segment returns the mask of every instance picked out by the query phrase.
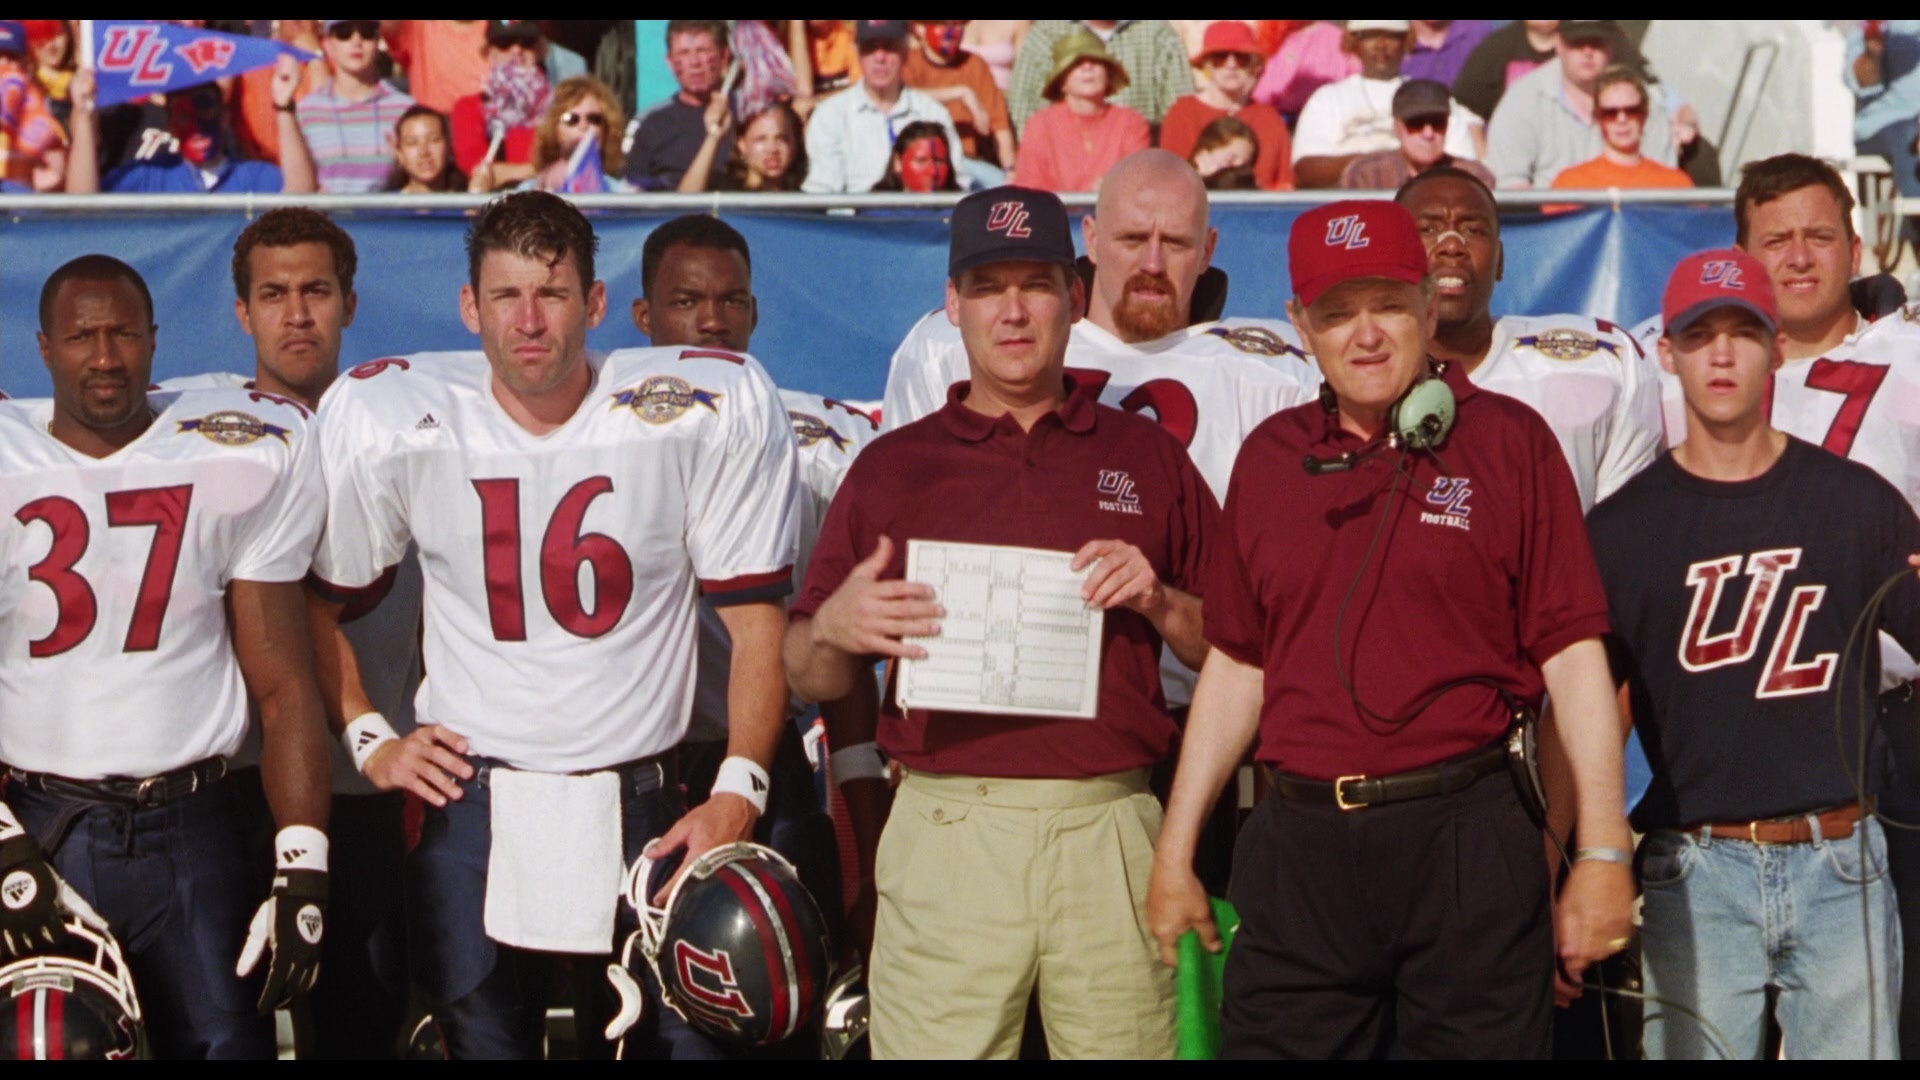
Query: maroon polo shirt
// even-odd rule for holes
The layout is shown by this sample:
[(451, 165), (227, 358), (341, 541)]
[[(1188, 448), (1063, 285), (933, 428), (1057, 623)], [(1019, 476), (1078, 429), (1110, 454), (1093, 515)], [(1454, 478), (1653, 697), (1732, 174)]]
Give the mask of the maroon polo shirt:
[[(829, 510), (792, 618), (811, 617), (885, 534), (897, 545), (883, 579), (904, 576), (907, 540), (920, 539), (1027, 547), (1072, 552), (1095, 539), (1120, 539), (1139, 547), (1163, 582), (1198, 595), (1207, 561), (1204, 541), (1218, 523), (1217, 504), (1180, 443), (1149, 419), (1097, 404), (1095, 393), (1068, 377), (1069, 400), (1025, 432), (1010, 415), (992, 419), (963, 405), (970, 383), (955, 384), (942, 410), (877, 439), (855, 459)], [(1123, 607), (1106, 611), (1097, 717), (1090, 720), (1033, 719), (930, 710), (901, 713), (890, 685), (884, 695), (877, 742), (909, 768), (932, 773), (1022, 778), (1084, 778), (1150, 766), (1166, 757), (1176, 733), (1162, 696), (1158, 662), (1162, 641), (1147, 618)]]
[(1253, 430), (1237, 458), (1209, 570), (1204, 625), (1209, 644), (1265, 673), (1259, 758), (1286, 773), (1321, 779), (1402, 772), (1470, 751), (1502, 736), (1510, 715), (1492, 687), (1471, 684), (1449, 691), (1404, 724), (1383, 723), (1357, 710), (1335, 669), (1335, 629), (1347, 591), (1361, 574), (1340, 629), (1340, 647), (1354, 690), (1372, 712), (1397, 720), (1448, 682), (1469, 677), (1486, 678), (1537, 706), (1545, 690), (1538, 666), (1572, 643), (1608, 632), (1607, 605), (1572, 476), (1550, 428), (1531, 408), (1509, 397), (1476, 390), (1458, 365), (1447, 365), (1442, 376), (1458, 398), (1457, 422), (1437, 455), (1412, 454), (1376, 549), (1368, 556), (1401, 455), (1386, 449), (1349, 471), (1310, 476), (1301, 466), (1305, 456), (1329, 457), (1364, 445), (1317, 402), (1280, 412)]

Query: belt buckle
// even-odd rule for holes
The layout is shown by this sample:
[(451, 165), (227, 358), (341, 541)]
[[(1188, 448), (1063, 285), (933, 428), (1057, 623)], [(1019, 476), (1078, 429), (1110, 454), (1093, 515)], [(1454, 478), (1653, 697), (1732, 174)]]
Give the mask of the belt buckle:
[(1351, 811), (1363, 808), (1371, 804), (1364, 802), (1349, 802), (1344, 794), (1343, 786), (1349, 782), (1365, 781), (1366, 775), (1360, 774), (1339, 776), (1334, 782), (1334, 791), (1336, 806), (1343, 811)]
[(153, 808), (159, 806), (164, 801), (165, 789), (165, 776), (154, 776), (141, 780), (137, 787), (134, 801), (139, 808)]

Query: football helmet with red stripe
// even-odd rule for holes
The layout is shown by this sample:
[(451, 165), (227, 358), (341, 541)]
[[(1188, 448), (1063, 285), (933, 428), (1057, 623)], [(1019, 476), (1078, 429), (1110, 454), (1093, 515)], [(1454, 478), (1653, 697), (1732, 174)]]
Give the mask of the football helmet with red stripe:
[(627, 1023), (638, 1017), (637, 1005), (620, 975), (632, 972), (636, 950), (656, 974), (664, 1002), (702, 1033), (734, 1044), (771, 1045), (812, 1029), (829, 986), (832, 951), (823, 915), (791, 864), (768, 847), (740, 841), (707, 851), (680, 875), (662, 908), (650, 903), (655, 864), (645, 853), (628, 872), (626, 897), (640, 918), (640, 929), (630, 936), (612, 979), (634, 1013)]
[(76, 916), (65, 920), (66, 935), (45, 952), (19, 958), (0, 967), (0, 1060), (114, 1060), (135, 1058), (140, 1052), (141, 1015), (130, 972), (114, 937)]

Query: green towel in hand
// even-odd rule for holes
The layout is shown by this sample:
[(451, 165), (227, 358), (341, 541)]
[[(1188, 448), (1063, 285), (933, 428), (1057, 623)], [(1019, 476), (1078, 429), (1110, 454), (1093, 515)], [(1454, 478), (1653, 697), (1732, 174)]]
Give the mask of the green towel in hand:
[(1175, 1058), (1181, 1060), (1211, 1060), (1217, 1056), (1222, 1039), (1221, 1013), (1223, 974), (1227, 954), (1239, 925), (1238, 913), (1227, 900), (1211, 899), (1214, 920), (1224, 947), (1220, 953), (1208, 952), (1196, 931), (1189, 931), (1178, 941), (1176, 977), (1177, 1037)]

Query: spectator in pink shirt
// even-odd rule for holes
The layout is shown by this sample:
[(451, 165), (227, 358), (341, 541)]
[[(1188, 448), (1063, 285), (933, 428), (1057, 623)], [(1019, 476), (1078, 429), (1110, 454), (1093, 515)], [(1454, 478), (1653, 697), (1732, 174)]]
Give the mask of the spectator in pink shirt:
[(1019, 147), (1014, 183), (1047, 191), (1095, 191), (1103, 174), (1121, 159), (1151, 145), (1151, 133), (1144, 116), (1130, 108), (1109, 103), (1108, 98), (1129, 85), (1126, 68), (1110, 54), (1097, 36), (1084, 27), (1077, 27), (1053, 45), (1053, 71), (1041, 94), (1054, 103), (1030, 117)]
[(1338, 21), (1320, 20), (1289, 35), (1267, 67), (1252, 95), (1254, 101), (1274, 107), (1289, 118), (1296, 117), (1314, 91), (1326, 84), (1343, 79), (1360, 71), (1359, 58), (1343, 49), (1344, 28)]

